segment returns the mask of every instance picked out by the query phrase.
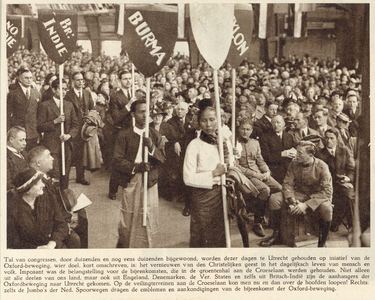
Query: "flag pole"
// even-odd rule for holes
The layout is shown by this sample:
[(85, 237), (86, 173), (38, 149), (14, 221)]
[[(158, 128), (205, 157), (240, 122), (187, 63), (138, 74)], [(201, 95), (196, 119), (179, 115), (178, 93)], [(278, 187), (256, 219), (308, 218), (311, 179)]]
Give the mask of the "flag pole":
[[(218, 81), (218, 73), (216, 68), (213, 72), (214, 82), (215, 96), (216, 110), (218, 129), (218, 141), (219, 149), (220, 163), (224, 165), (224, 156), (223, 145), (222, 128), (221, 124), (220, 105), (219, 90)], [(224, 222), (226, 242), (226, 247), (229, 248), (231, 247), (231, 244), (229, 228), (229, 223), (227, 209), (227, 193), (225, 185), (226, 177), (224, 173), (221, 177), (221, 182), (222, 194), (223, 206)]]
[[(146, 124), (145, 137), (148, 138), (149, 136), (149, 127), (150, 107), (150, 77), (147, 77), (146, 80)], [(143, 193), (143, 226), (147, 226), (147, 198), (148, 178), (148, 171), (144, 172)], [(148, 164), (148, 148), (149, 147), (145, 146), (144, 151), (144, 162)]]
[(134, 69), (134, 65), (132, 62), (132, 97), (135, 97), (135, 80), (134, 75), (135, 71)]
[(235, 97), (236, 79), (236, 72), (235, 68), (232, 68), (232, 120), (231, 124), (232, 134), (232, 144), (233, 148), (235, 147), (235, 143), (236, 139), (235, 135), (236, 131), (235, 128), (236, 124), (235, 115), (236, 101)]
[[(63, 110), (63, 101), (62, 82), (64, 70), (64, 65), (63, 63), (59, 65), (59, 83), (60, 103), (60, 115), (63, 115), (64, 111)], [(62, 175), (65, 176), (65, 143), (63, 140), (61, 143), (61, 161)], [(64, 122), (61, 122), (61, 135), (64, 135)]]

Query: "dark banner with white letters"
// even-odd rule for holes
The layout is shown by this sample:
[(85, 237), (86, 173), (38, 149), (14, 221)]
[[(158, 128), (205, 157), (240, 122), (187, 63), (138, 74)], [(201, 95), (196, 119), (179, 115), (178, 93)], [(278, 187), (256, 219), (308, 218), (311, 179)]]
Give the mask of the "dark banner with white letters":
[(70, 11), (56, 11), (38, 10), (38, 27), (40, 39), (42, 45), (47, 54), (55, 63), (60, 64), (64, 63), (70, 56), (74, 50), (75, 52), (78, 33), (77, 13)]
[(234, 16), (235, 16), (233, 31), (233, 37), (230, 49), (228, 55), (227, 60), (233, 67), (237, 68), (248, 56), (251, 57), (249, 48), (252, 38), (254, 23), (253, 15), (252, 6), (247, 4), (235, 4)]
[(12, 18), (12, 19), (8, 18), (6, 24), (6, 37), (7, 53), (7, 57), (10, 57), (18, 48), (20, 44), (22, 35), (22, 23), (21, 18), (17, 18), (17, 19)]
[(146, 77), (150, 77), (159, 71), (167, 63), (173, 52), (177, 38), (178, 26), (178, 19), (177, 6), (164, 5), (159, 4), (155, 5), (126, 5), (125, 10), (123, 43), (130, 59), (138, 70)]

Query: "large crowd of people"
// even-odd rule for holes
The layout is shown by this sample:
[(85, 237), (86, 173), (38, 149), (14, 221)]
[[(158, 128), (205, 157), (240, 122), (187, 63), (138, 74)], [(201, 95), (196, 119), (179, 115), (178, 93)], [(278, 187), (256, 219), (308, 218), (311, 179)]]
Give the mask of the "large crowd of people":
[[(146, 117), (145, 101), (146, 96), (145, 77), (137, 72), (132, 74), (132, 64), (126, 53), (114, 58), (103, 55), (96, 58), (81, 50), (74, 52), (64, 66), (63, 78), (60, 82), (57, 65), (41, 52), (30, 52), (22, 47), (8, 59), (7, 136), (8, 248), (87, 247), (87, 224), (81, 216), (78, 229), (71, 225), (71, 216), (65, 219), (65, 228), (61, 222), (67, 211), (65, 194), (69, 194), (69, 177), (71, 166), (75, 166), (77, 184), (90, 185), (85, 176), (85, 170), (109, 169), (108, 196), (111, 200), (120, 199), (124, 207), (118, 247), (152, 247), (156, 224), (158, 195), (168, 201), (186, 202), (182, 214), (191, 217), (191, 247), (225, 247), (224, 223), (220, 184), (220, 176), (232, 170), (241, 176), (236, 182), (237, 188), (241, 190), (247, 212), (254, 211), (253, 232), (264, 238), (265, 212), (269, 208), (273, 235), (260, 244), (267, 247), (281, 243), (280, 224), (282, 206), (288, 204), (290, 216), (316, 211), (319, 216), (319, 246), (324, 247), (329, 231), (337, 231), (342, 221), (347, 228), (351, 228), (354, 197), (354, 172), (361, 105), (361, 74), (342, 65), (339, 58), (320, 61), (307, 55), (300, 58), (294, 55), (280, 61), (276, 59), (269, 65), (244, 61), (236, 70), (234, 99), (232, 84), (232, 66), (226, 62), (218, 72), (220, 107), (216, 107), (212, 68), (203, 60), (196, 66), (191, 65), (186, 55), (177, 54), (170, 59), (166, 66), (151, 78), (150, 135), (145, 137)], [(136, 207), (143, 195), (135, 189), (142, 184), (142, 173), (148, 171), (148, 226), (142, 226), (142, 207)], [(52, 180), (59, 186), (54, 196), (44, 197), (41, 178)], [(217, 139), (217, 128), (221, 125), (223, 131), (225, 163), (220, 162)], [(17, 207), (24, 202), (23, 206), (33, 224), (25, 224), (24, 215)], [(22, 233), (25, 226), (33, 226), (31, 234), (26, 236)], [(39, 214), (41, 204), (45, 210), (52, 207), (55, 212)], [(230, 128), (233, 117), (236, 125), (235, 132)], [(247, 193), (242, 186), (245, 182), (249, 188)], [(148, 160), (142, 158), (148, 149)], [(49, 167), (37, 168), (41, 163)], [(220, 110), (220, 121), (215, 115)], [(59, 233), (50, 232), (58, 227)], [(234, 133), (235, 145), (231, 142)]]

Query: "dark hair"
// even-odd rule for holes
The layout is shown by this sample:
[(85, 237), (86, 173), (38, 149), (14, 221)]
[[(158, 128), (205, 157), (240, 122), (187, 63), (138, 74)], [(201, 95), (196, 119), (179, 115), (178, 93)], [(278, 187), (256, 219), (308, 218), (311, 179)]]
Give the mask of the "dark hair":
[(54, 73), (49, 73), (45, 78), (44, 85), (49, 85), (49, 83), (50, 79), (54, 76), (58, 76)]
[(146, 104), (146, 101), (142, 99), (143, 100), (137, 100), (132, 103), (131, 108), (131, 112), (135, 113), (137, 106), (141, 104)]
[(83, 73), (81, 72), (77, 72), (73, 73), (71, 77), (72, 79), (73, 81), (75, 77), (75, 76), (79, 74), (81, 74), (83, 77)]
[(107, 93), (103, 91), (99, 90), (97, 93), (98, 97), (99, 95), (103, 95), (103, 96), (108, 102), (109, 98), (109, 97)]
[(267, 108), (272, 105), (277, 105), (277, 103), (273, 101), (270, 100), (266, 102), (265, 107)]
[(37, 146), (33, 148), (28, 152), (28, 160), (30, 164), (32, 163), (36, 163), (36, 161), (42, 154), (43, 153), (47, 150), (49, 150), (44, 146)]
[(28, 68), (22, 67), (21, 68), (17, 70), (16, 75), (17, 77), (25, 73), (30, 72), (31, 72)]
[(132, 74), (127, 70), (125, 70), (119, 73), (119, 79), (121, 80), (122, 79), (122, 75), (127, 74)]
[(7, 135), (7, 140), (8, 142), (10, 138), (14, 138), (18, 133), (18, 132), (22, 132), (21, 131), (26, 133), (26, 132), (25, 128), (17, 125), (17, 126), (12, 127), (8, 130)]
[[(213, 105), (208, 105), (204, 106), (203, 104), (201, 107), (201, 103), (199, 103), (200, 107), (200, 110), (198, 111), (197, 120), (199, 124), (201, 119), (201, 118), (203, 114), (206, 110), (210, 110), (216, 112), (215, 108), (213, 107), (211, 106)], [(201, 102), (204, 100), (199, 101)], [(208, 102), (205, 103), (208, 104)]]
[(330, 128), (326, 130), (324, 134), (326, 136), (327, 133), (331, 133), (335, 135), (337, 139), (339, 136), (339, 131), (334, 128)]
[(316, 146), (313, 142), (307, 141), (302, 141), (304, 140), (300, 141), (298, 145), (296, 146), (299, 147), (303, 147), (305, 148), (307, 153), (310, 154), (315, 155), (316, 150)]
[[(59, 78), (55, 79), (51, 84), (51, 88), (53, 89), (57, 89), (59, 86)], [(62, 83), (66, 83), (67, 82), (63, 79), (62, 78)]]

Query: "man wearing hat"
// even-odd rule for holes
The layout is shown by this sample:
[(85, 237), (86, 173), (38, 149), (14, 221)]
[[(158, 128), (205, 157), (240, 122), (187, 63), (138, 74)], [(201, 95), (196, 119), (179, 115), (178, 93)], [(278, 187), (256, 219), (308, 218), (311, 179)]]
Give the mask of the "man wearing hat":
[(39, 135), (37, 129), (37, 112), (38, 104), (41, 98), (40, 94), (33, 86), (33, 77), (31, 72), (29, 69), (21, 67), (17, 72), (17, 82), (14, 87), (9, 93), (7, 97), (7, 125), (8, 131), (11, 127), (20, 126), (26, 129), (26, 142), (27, 140), (26, 151), (27, 151), (36, 146), (38, 142)]
[(337, 117), (337, 122), (336, 127), (339, 131), (339, 133), (344, 144), (344, 145), (348, 147), (350, 143), (350, 140), (353, 138), (349, 130), (349, 127), (352, 122), (349, 117), (345, 114), (344, 113), (340, 113)]
[(346, 216), (348, 228), (352, 226), (352, 213), (354, 202), (354, 188), (353, 184), (354, 180), (355, 164), (353, 157), (350, 152), (349, 149), (338, 142), (339, 132), (336, 128), (329, 129), (325, 132), (324, 141), (325, 147), (318, 152), (315, 156), (327, 163), (333, 180), (333, 204), (334, 204), (332, 225), (331, 226), (331, 231), (337, 232), (342, 219)]
[(157, 105), (151, 113), (153, 121), (150, 125), (150, 127), (155, 129), (161, 135), (163, 140), (166, 158), (166, 162), (160, 167), (159, 171), (158, 182), (159, 194), (163, 196), (166, 200), (170, 200), (169, 196), (170, 192), (170, 182), (171, 178), (170, 173), (171, 165), (168, 163), (174, 153), (174, 148), (175, 132), (172, 125), (166, 122), (164, 122), (164, 118), (167, 114), (166, 110), (170, 109), (169, 108), (167, 102), (164, 106), (164, 109), (160, 109)]
[(318, 247), (324, 247), (327, 239), (332, 218), (332, 179), (329, 168), (325, 162), (315, 157), (315, 146), (312, 142), (302, 141), (297, 147), (297, 153), (296, 157), (290, 164), (282, 186), (282, 192), (278, 193), (272, 194), (269, 201), (269, 206), (272, 214), (273, 234), (268, 240), (262, 241), (260, 245), (264, 247), (269, 247), (280, 242), (280, 231), (281, 211), (282, 205), (289, 205), (290, 213), (294, 215), (304, 214), (308, 212), (317, 212), (319, 215), (319, 236)]

